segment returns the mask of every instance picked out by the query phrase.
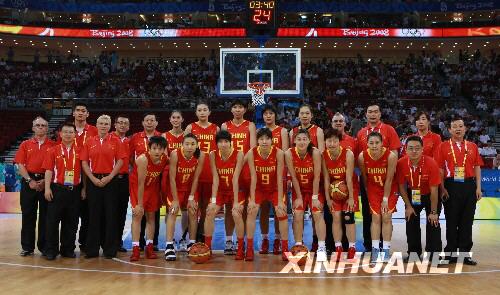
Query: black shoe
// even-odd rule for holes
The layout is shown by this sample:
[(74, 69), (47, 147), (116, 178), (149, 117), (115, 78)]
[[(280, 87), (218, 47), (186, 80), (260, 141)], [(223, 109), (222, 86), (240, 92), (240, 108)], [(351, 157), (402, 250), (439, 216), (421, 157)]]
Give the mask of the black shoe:
[(477, 265), (477, 261), (471, 260), (473, 259), (469, 257), (465, 257), (467, 258), (464, 258), (464, 260), (463, 264), (473, 266)]
[(56, 259), (56, 255), (48, 254), (47, 254), (45, 258), (47, 258), (45, 259), (51, 261)]
[(156, 252), (160, 250), (159, 249), (157, 245), (154, 245), (153, 250), (154, 251)]
[(80, 252), (86, 252), (86, 247), (84, 245), (81, 245), (79, 246)]
[(86, 259), (90, 259), (99, 257), (99, 255), (97, 254), (86, 254), (85, 257)]
[(67, 253), (61, 253), (61, 257), (68, 258), (76, 258), (76, 254), (73, 252), (69, 252)]
[(103, 256), (107, 259), (112, 259), (116, 257), (116, 255), (112, 255), (106, 254)]
[(126, 253), (127, 251), (128, 250), (122, 247), (120, 247), (120, 249), (119, 247), (117, 251), (122, 253)]
[(34, 251), (30, 250), (32, 251), (26, 250), (22, 250), (19, 255), (23, 257), (30, 256), (34, 255)]

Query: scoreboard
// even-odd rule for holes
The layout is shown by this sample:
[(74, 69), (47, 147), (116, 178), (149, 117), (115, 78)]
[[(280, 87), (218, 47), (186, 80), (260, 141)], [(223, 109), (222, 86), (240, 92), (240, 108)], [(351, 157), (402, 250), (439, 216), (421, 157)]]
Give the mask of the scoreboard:
[(277, 0), (269, 0), (265, 1), (253, 0), (248, 0), (246, 5), (247, 13), (247, 36), (254, 36), (265, 35), (270, 36), (275, 34), (277, 27)]

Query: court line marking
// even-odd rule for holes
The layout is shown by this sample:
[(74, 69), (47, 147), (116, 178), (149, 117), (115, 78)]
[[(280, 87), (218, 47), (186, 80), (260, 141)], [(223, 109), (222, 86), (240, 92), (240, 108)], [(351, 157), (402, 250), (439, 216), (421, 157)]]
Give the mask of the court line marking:
[[(135, 266), (147, 267), (151, 268), (168, 270), (183, 271), (190, 272), (213, 273), (227, 273), (232, 274), (236, 273), (251, 274), (276, 274), (280, 275), (283, 273), (275, 272), (259, 272), (239, 271), (205, 270), (197, 270), (181, 268), (164, 267), (144, 264), (135, 263), (127, 261), (117, 258), (113, 258), (113, 260), (118, 262)], [(343, 268), (337, 268), (334, 270), (343, 270), (355, 268), (361, 268), (365, 266), (369, 266), (371, 263), (361, 265)], [(320, 273), (327, 273), (326, 269), (321, 269)], [(284, 268), (286, 264), (283, 264)], [(243, 261), (239, 261), (243, 263)]]
[(207, 275), (166, 273), (143, 272), (123, 271), (108, 270), (68, 268), (64, 267), (57, 267), (33, 265), (29, 265), (14, 263), (0, 262), (0, 265), (15, 267), (21, 267), (45, 269), (88, 272), (105, 273), (143, 275), (167, 276), (188, 277), (224, 278), (242, 278), (265, 279), (351, 279), (374, 278), (408, 277), (429, 276), (454, 275), (462, 275), (467, 274), (471, 275), (487, 273), (493, 273), (500, 272), (500, 269), (455, 273), (445, 273), (431, 274), (427, 273), (421, 274), (397, 274), (375, 275), (351, 276), (328, 276), (324, 277), (304, 276), (290, 276), (286, 277), (274, 276), (257, 276), (219, 275)]

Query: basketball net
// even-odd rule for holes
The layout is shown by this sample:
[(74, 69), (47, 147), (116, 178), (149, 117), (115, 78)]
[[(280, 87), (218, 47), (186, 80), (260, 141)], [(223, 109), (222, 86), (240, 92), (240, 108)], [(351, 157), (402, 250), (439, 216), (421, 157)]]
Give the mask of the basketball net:
[(251, 82), (253, 83), (248, 83), (248, 87), (251, 94), (252, 100), (252, 104), (255, 106), (264, 105), (265, 101), (264, 97), (266, 90), (270, 89), (271, 88), (270, 83), (266, 82)]

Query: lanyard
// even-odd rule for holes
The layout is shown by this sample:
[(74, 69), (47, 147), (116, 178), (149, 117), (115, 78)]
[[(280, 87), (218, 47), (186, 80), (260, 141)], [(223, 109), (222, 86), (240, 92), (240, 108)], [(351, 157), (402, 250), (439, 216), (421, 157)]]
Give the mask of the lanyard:
[[(62, 157), (64, 162), (64, 166), (65, 170), (69, 170), (67, 166), (66, 158), (64, 150), (65, 149), (61, 146)], [(70, 170), (74, 170), (75, 166), (76, 158), (76, 152), (73, 152), (73, 156), (72, 167), (71, 165), (72, 169)], [(70, 157), (72, 148), (71, 150), (71, 147), (68, 153), (68, 158)]]
[[(460, 167), (465, 167), (467, 157), (468, 153), (467, 148), (467, 142), (468, 141), (464, 140), (464, 151), (465, 151), (463, 163)], [(455, 167), (456, 165), (457, 167), (457, 159), (454, 150), (453, 144), (451, 138), (449, 141), (452, 155), (453, 157)]]
[(146, 136), (144, 139), (144, 143), (145, 151), (148, 152), (148, 140)]
[(413, 174), (413, 170), (414, 170), (412, 165), (411, 164), (409, 158), (408, 160), (408, 164), (410, 172), (411, 188), (420, 188), (421, 182), (421, 177), (422, 167), (424, 164), (424, 158), (422, 158), (422, 162), (421, 165), (418, 165), (418, 185), (416, 186), (414, 185)]
[(375, 132), (380, 133), (382, 124), (381, 124), (377, 126), (372, 128), (373, 127), (369, 127), (366, 132), (368, 133), (366, 135), (368, 136), (371, 132)]

